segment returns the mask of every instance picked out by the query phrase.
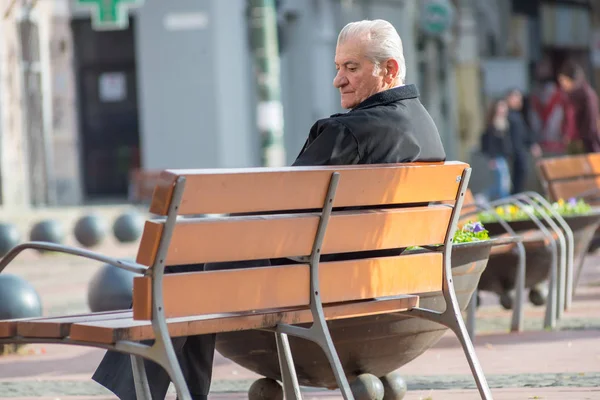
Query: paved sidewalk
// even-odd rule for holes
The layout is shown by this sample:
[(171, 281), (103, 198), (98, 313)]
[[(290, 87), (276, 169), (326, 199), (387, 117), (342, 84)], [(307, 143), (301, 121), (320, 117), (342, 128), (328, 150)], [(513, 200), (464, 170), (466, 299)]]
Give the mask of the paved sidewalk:
[[(538, 399), (600, 399), (600, 255), (587, 257), (583, 279), (584, 284), (577, 292), (573, 308), (566, 313), (558, 331), (548, 333), (542, 329), (544, 308), (527, 306), (525, 333), (509, 334), (510, 313), (499, 307), (496, 297), (488, 294), (483, 296), (483, 305), (478, 311), (476, 350), (496, 400)], [(21, 399), (33, 398), (54, 399), (115, 399), (107, 392), (89, 379), (103, 354), (101, 350), (71, 346), (49, 345), (26, 346), (19, 354), (0, 357), (0, 398)], [(43, 298), (45, 315), (88, 311), (86, 302), (87, 284), (101, 263), (61, 255), (43, 256), (30, 251), (19, 258), (5, 271), (23, 276), (34, 285)], [(466, 359), (457, 341), (449, 332), (432, 349), (399, 370), (407, 380), (409, 391), (406, 400), (479, 399)], [(215, 361), (214, 382), (211, 399), (244, 399), (248, 388), (258, 376), (218, 355)], [(111, 237), (100, 248), (101, 253), (130, 258), (135, 256), (136, 245), (119, 245)], [(338, 392), (306, 389), (304, 399), (341, 399)]]

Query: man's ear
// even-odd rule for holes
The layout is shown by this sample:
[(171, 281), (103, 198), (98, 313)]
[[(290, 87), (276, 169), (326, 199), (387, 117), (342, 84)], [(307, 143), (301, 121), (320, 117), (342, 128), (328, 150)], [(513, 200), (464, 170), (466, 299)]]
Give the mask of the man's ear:
[(385, 66), (385, 73), (384, 78), (385, 82), (389, 84), (393, 83), (397, 79), (399, 71), (399, 66), (397, 61), (393, 59), (390, 59), (386, 61)]

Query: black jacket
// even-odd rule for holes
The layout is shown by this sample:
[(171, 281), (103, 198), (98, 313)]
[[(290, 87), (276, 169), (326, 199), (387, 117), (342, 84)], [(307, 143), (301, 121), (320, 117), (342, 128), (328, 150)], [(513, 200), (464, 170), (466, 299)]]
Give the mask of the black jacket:
[(493, 126), (489, 126), (485, 131), (481, 138), (481, 151), (490, 158), (502, 157), (509, 158), (511, 155), (511, 143), (508, 129), (501, 131), (497, 129)]
[(523, 158), (527, 156), (532, 145), (538, 142), (537, 137), (527, 124), (521, 112), (514, 110), (510, 110), (508, 115), (510, 139), (512, 144), (513, 157)]
[(371, 96), (347, 113), (335, 114), (328, 118), (317, 121), (310, 130), (309, 136), (293, 166), (326, 165), (374, 164), (387, 163), (444, 161), (446, 156), (438, 131), (431, 117), (419, 100), (417, 87), (412, 84), (384, 91)]

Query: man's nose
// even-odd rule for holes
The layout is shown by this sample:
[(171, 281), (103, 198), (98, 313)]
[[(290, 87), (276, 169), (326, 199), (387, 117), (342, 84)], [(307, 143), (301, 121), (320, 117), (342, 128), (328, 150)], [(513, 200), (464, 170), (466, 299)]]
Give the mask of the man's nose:
[(344, 86), (348, 83), (347, 78), (340, 72), (338, 72), (335, 77), (333, 81), (333, 83), (334, 87), (339, 88), (343, 87)]

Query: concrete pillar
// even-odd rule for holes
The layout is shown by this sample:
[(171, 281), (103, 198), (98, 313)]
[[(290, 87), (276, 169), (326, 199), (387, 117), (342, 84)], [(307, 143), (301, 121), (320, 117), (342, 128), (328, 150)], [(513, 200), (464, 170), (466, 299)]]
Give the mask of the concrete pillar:
[(72, 34), (70, 23), (71, 19), (67, 0), (54, 0), (50, 2), (38, 2), (38, 7), (42, 71), (42, 82), (44, 94), (44, 101), (43, 106), (45, 135), (47, 139), (49, 201), (50, 205), (73, 205), (80, 204), (83, 198), (82, 189), (81, 165), (77, 119), (76, 83), (74, 68), (74, 50)]
[[(19, 64), (19, 54), (20, 50), (17, 33), (15, 9), (13, 8), (6, 18), (0, 20), (0, 77), (1, 130), (0, 163), (2, 202), (3, 208), (7, 209), (24, 207), (29, 205), (29, 181), (26, 152), (26, 145), (24, 137), (23, 93), (21, 87), (22, 80)], [(3, 10), (8, 9), (8, 1), (3, 1)]]
[(458, 106), (458, 136), (460, 145), (458, 157), (462, 160), (469, 160), (471, 151), (478, 146), (482, 128), (485, 109), (482, 103), (481, 90), (480, 69), (474, 3), (469, 0), (460, 0), (458, 11), (458, 28), (456, 70), (456, 82)]

